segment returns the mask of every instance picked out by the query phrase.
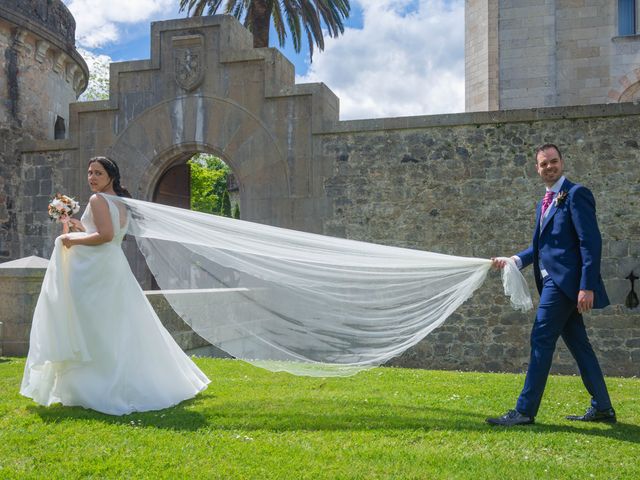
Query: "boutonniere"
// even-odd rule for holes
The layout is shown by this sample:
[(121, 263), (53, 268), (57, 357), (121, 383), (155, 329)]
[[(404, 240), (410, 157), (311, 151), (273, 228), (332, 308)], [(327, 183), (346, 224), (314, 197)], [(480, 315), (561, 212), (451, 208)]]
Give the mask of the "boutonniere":
[(563, 204), (567, 197), (567, 191), (563, 191), (565, 190), (561, 191), (560, 191), (555, 198), (555, 206), (558, 207)]

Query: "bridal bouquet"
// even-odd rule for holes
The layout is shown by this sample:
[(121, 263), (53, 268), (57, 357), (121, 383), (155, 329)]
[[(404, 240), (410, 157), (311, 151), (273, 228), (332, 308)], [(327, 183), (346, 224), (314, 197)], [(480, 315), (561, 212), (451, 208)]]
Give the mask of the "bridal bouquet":
[(72, 198), (58, 193), (48, 205), (48, 214), (51, 219), (59, 223), (66, 223), (72, 215), (78, 212), (80, 208), (79, 203)]

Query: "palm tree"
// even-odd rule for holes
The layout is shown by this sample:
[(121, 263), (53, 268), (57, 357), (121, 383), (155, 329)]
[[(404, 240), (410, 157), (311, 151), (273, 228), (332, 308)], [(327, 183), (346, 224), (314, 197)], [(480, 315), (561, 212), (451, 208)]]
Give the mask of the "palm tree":
[[(268, 47), (270, 24), (272, 20), (281, 47), (284, 46), (287, 35), (287, 27), (291, 34), (295, 51), (300, 53), (303, 33), (303, 29), (306, 35), (310, 51), (310, 55), (312, 59), (314, 43), (322, 51), (324, 47), (324, 40), (322, 26), (323, 22), (329, 36), (336, 37), (344, 32), (343, 20), (348, 18), (350, 10), (349, 0), (226, 0), (222, 13), (231, 14), (240, 21), (244, 16), (244, 24), (253, 34), (255, 48)], [(207, 7), (207, 15), (215, 15), (219, 10), (224, 0), (180, 0), (180, 12), (187, 10), (187, 16), (202, 16)]]

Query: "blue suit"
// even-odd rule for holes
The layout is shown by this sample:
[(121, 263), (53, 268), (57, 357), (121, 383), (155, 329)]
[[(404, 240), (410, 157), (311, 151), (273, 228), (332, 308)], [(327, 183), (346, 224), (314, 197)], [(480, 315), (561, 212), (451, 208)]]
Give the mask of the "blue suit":
[[(535, 418), (543, 394), (557, 340), (561, 336), (577, 362), (583, 382), (592, 397), (592, 405), (598, 410), (605, 410), (612, 407), (600, 366), (588, 339), (582, 316), (577, 310), (578, 290), (592, 290), (594, 294), (594, 308), (605, 308), (609, 302), (600, 274), (601, 249), (602, 243), (595, 212), (595, 201), (591, 192), (584, 186), (565, 180), (556, 199), (564, 195), (564, 199), (554, 201), (541, 224), (541, 202), (537, 205), (536, 225), (531, 246), (517, 255), (522, 261), (522, 268), (533, 263), (535, 280), (540, 296), (540, 302), (531, 335), (531, 356), (524, 387), (516, 405), (516, 410), (525, 415)], [(547, 274), (543, 279), (540, 268), (541, 262)]]

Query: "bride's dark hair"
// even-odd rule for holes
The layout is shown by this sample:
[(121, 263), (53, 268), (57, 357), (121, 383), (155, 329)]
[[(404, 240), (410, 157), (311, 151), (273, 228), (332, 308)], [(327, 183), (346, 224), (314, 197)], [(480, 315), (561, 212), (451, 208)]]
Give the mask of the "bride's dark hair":
[(105, 156), (97, 156), (91, 158), (88, 163), (89, 165), (96, 162), (100, 163), (103, 167), (112, 181), (113, 183), (113, 188), (117, 195), (123, 197), (132, 198), (132, 197), (128, 190), (120, 184), (121, 179), (119, 169), (117, 165), (114, 161), (109, 158)]

